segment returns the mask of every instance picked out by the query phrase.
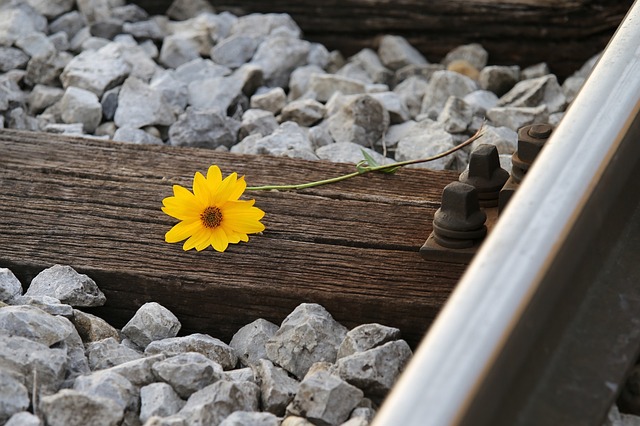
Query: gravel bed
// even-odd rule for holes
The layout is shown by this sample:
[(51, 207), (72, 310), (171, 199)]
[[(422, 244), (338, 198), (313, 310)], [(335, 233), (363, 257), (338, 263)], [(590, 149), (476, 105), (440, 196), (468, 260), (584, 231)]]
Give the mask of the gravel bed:
[(368, 424), (412, 354), (408, 344), (400, 338), (400, 330), (378, 324), (364, 324), (349, 330), (337, 322), (321, 305), (302, 303), (278, 325), (259, 319), (239, 329), (228, 344), (210, 335), (198, 333), (178, 337), (181, 325), (177, 317), (166, 308), (154, 302), (144, 303), (120, 331), (100, 318), (82, 311), (83, 307), (102, 306), (107, 299), (92, 279), (68, 266), (54, 265), (34, 277), (24, 295), (22, 285), (9, 269), (0, 268), (0, 424), (12, 425), (91, 426), (108, 425), (256, 425), (271, 426), (336, 425), (363, 426)]
[[(527, 68), (489, 64), (490, 54), (479, 44), (462, 45), (448, 53), (439, 63), (431, 63), (401, 36), (384, 35), (375, 50), (367, 48), (348, 58), (317, 43), (304, 40), (300, 29), (288, 14), (253, 14), (239, 17), (227, 12), (218, 13), (205, 1), (176, 0), (163, 16), (150, 16), (138, 6), (119, 0), (11, 0), (0, 5), (0, 110), (0, 127), (107, 138), (134, 143), (200, 147), (240, 153), (262, 154), (355, 163), (361, 160), (363, 148), (380, 163), (428, 157), (450, 148), (472, 135), (486, 119), (487, 133), (478, 143), (496, 144), (506, 168), (517, 143), (517, 128), (535, 122), (557, 123), (583, 83), (597, 56), (561, 84), (544, 62)], [(467, 166), (469, 150), (415, 167), (462, 170)]]

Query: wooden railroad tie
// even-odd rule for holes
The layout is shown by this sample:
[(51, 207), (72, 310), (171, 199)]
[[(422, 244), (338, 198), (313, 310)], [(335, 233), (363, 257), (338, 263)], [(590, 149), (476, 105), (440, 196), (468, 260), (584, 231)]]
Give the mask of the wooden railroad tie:
[(234, 171), (245, 176), (249, 185), (305, 182), (352, 172), (355, 165), (262, 156), (239, 155), (202, 149), (133, 144), (0, 129), (0, 267), (9, 267), (26, 286), (38, 272), (55, 264), (66, 264), (93, 278), (107, 296), (107, 305), (89, 310), (121, 328), (144, 302), (156, 301), (174, 312), (183, 324), (182, 334), (201, 331), (228, 342), (237, 329), (260, 317), (279, 324), (299, 303), (319, 303), (348, 328), (371, 321), (400, 328), (405, 339), (415, 347), (464, 271), (466, 261), (425, 261), (418, 252), (430, 233), (433, 214), (439, 206), (442, 188), (459, 177), (455, 172), (436, 172), (423, 169), (403, 169), (394, 175), (372, 173), (336, 184), (294, 192), (246, 192), (243, 198), (256, 198), (256, 205), (266, 212), (264, 234), (250, 236), (250, 242), (230, 246), (224, 254), (212, 250), (183, 252), (181, 244), (166, 244), (163, 235), (177, 222), (160, 211), (163, 198), (172, 195), (173, 183), (190, 188), (194, 173), (217, 163), (225, 176)]

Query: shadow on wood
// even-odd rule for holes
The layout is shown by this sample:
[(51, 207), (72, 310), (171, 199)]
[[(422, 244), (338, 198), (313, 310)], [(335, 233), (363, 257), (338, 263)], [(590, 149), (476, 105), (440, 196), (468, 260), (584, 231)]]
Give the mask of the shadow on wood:
[(160, 212), (162, 198), (172, 195), (172, 183), (190, 187), (194, 171), (205, 171), (210, 164), (218, 164), (225, 175), (235, 170), (252, 185), (314, 180), (353, 171), (353, 165), (260, 156), (247, 156), (215, 152), (211, 150), (128, 144), (46, 134), (1, 130), (0, 143), (0, 267), (10, 267), (26, 286), (39, 271), (55, 264), (67, 264), (92, 277), (108, 297), (106, 306), (90, 310), (121, 328), (143, 302), (156, 301), (173, 311), (183, 323), (182, 333), (206, 332), (227, 342), (239, 327), (261, 317), (279, 324), (299, 303), (312, 302), (323, 304), (336, 319), (350, 327), (371, 321), (400, 328), (411, 345), (416, 345), (465, 269), (465, 264), (424, 261), (417, 252), (431, 231), (431, 218), (439, 205), (442, 188), (457, 177), (457, 173), (404, 169), (394, 175), (370, 174), (337, 184), (298, 192), (256, 192), (244, 194), (266, 212), (264, 234), (251, 236), (249, 243), (234, 244), (223, 254), (212, 250), (183, 252), (181, 244), (165, 244), (163, 235), (176, 221)]

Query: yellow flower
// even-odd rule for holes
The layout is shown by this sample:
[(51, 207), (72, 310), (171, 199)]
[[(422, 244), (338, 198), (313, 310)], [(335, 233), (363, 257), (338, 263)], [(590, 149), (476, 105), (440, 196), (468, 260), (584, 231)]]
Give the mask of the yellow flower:
[(255, 200), (239, 200), (246, 187), (244, 177), (238, 178), (235, 172), (228, 176), (223, 181), (220, 169), (216, 165), (209, 167), (206, 178), (199, 172), (195, 173), (193, 184), (193, 193), (180, 185), (173, 185), (174, 196), (168, 197), (163, 200), (162, 212), (181, 221), (165, 234), (165, 242), (174, 243), (187, 239), (182, 247), (185, 251), (193, 248), (200, 251), (211, 245), (216, 251), (222, 252), (226, 250), (229, 243), (237, 243), (241, 241), (248, 241), (248, 234), (260, 232), (266, 229), (260, 220), (264, 215), (263, 211), (254, 206)]

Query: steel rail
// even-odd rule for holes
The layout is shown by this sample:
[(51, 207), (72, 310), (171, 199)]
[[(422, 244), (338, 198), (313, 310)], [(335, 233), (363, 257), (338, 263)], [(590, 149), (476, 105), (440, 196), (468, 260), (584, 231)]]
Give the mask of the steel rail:
[(634, 365), (640, 350), (640, 1), (634, 3), (579, 93), (455, 289), (374, 420), (373, 426), (481, 425), (601, 425), (630, 366)]

